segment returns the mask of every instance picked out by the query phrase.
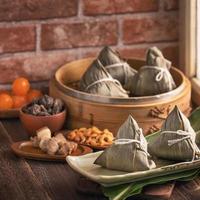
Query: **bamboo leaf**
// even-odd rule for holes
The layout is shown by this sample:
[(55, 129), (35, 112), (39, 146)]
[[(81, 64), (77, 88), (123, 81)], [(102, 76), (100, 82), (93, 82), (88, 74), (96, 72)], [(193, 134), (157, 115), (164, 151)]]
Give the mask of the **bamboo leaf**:
[(189, 117), (189, 122), (190, 120), (191, 125), (196, 132), (199, 131), (200, 131), (200, 107), (197, 108), (193, 111)]
[(154, 178), (136, 182), (126, 184), (110, 187), (103, 187), (103, 191), (104, 195), (108, 197), (111, 200), (124, 200), (129, 197), (138, 194), (140, 194), (144, 186), (150, 185), (153, 184), (162, 184), (172, 180), (188, 181), (194, 179), (200, 173), (200, 169), (196, 169), (192, 170), (181, 172), (174, 174)]

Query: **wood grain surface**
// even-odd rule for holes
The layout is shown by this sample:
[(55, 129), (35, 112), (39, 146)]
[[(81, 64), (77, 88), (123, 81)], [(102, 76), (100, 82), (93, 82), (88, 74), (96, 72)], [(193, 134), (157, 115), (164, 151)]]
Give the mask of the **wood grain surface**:
[[(76, 173), (65, 163), (54, 163), (42, 161), (26, 160), (18, 157), (13, 154), (10, 147), (11, 143), (23, 140), (27, 140), (28, 136), (21, 125), (18, 119), (14, 119), (0, 120), (0, 200), (21, 200), (25, 199), (50, 200), (48, 199), (63, 200), (65, 199), (70, 200), (102, 200), (107, 198), (101, 196), (95, 195), (88, 195), (81, 193), (77, 191), (77, 184), (80, 176)], [(170, 200), (200, 200), (200, 176), (193, 181), (187, 182), (180, 182), (176, 183), (176, 184), (171, 197)], [(143, 200), (152, 198), (145, 197), (141, 197), (128, 198), (131, 199), (138, 199)]]

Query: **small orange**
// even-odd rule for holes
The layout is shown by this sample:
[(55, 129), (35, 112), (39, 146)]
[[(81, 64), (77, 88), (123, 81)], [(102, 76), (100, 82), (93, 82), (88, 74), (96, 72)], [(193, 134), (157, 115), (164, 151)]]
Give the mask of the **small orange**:
[(30, 84), (28, 80), (24, 78), (20, 77), (21, 78), (18, 78), (13, 82), (12, 87), (13, 94), (19, 96), (25, 96), (28, 92), (30, 88)]
[(33, 89), (29, 91), (27, 95), (27, 101), (30, 102), (35, 99), (41, 96), (42, 96), (42, 92), (39, 90)]
[(12, 96), (13, 102), (13, 108), (20, 108), (27, 103), (27, 101), (26, 96)]
[(1, 93), (3, 94), (0, 94), (0, 109), (11, 109), (13, 105), (13, 101), (11, 96), (5, 93)]
[(0, 90), (0, 94), (4, 94), (2, 93), (10, 95), (12, 93), (10, 91), (6, 90)]

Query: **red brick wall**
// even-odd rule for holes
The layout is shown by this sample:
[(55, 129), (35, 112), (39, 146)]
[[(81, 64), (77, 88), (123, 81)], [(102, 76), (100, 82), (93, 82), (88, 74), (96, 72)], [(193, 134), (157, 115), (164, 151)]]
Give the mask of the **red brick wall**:
[(80, 0), (0, 0), (0, 82), (1, 86), (9, 83), (18, 76), (23, 76), (27, 77), (32, 81), (45, 81), (49, 79), (57, 67), (69, 61), (84, 57), (96, 55), (99, 50), (105, 45), (110, 45), (121, 52), (123, 56), (143, 58), (148, 47), (155, 45), (162, 49), (166, 57), (170, 59), (176, 65), (178, 65), (178, 0)]

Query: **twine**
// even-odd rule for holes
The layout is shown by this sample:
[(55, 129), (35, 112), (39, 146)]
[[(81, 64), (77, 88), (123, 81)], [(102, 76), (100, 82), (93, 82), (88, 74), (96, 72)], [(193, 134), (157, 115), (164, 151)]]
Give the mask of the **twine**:
[(122, 67), (124, 72), (124, 82), (126, 85), (127, 81), (127, 77), (126, 75), (127, 73), (128, 75), (127, 68), (129, 65), (125, 62), (120, 62), (122, 63), (117, 63), (105, 66), (106, 70), (107, 69), (118, 67)]
[[(178, 139), (176, 139), (168, 140), (168, 146), (173, 146), (175, 144), (181, 143), (180, 142), (185, 140), (188, 139), (192, 139), (191, 138), (192, 136), (193, 135), (188, 132), (181, 130), (177, 130), (179, 131), (165, 131), (161, 132), (161, 134), (170, 133), (180, 135), (185, 135), (185, 137)], [(190, 141), (189, 143), (192, 149), (193, 153), (192, 161), (194, 160), (196, 152), (195, 153), (195, 148), (193, 143), (191, 143), (191, 140)]]
[(90, 84), (86, 87), (85, 91), (88, 91), (90, 87), (91, 87), (97, 84), (104, 82), (108, 82), (109, 81), (115, 83), (120, 86), (119, 88), (123, 93), (127, 93), (127, 91), (122, 88), (121, 85), (121, 84), (118, 80), (114, 79), (109, 75), (109, 77), (108, 78), (104, 78), (96, 81)]
[(140, 149), (143, 151), (149, 156), (149, 154), (145, 148), (143, 146), (141, 142), (141, 141), (134, 139), (130, 139), (123, 138), (119, 139), (116, 139), (114, 142), (115, 145), (122, 145), (127, 144), (136, 143), (140, 145)]
[(157, 82), (160, 82), (163, 78), (164, 77), (164, 73), (166, 73), (168, 80), (169, 84), (171, 80), (170, 79), (170, 78), (167, 73), (169, 73), (168, 69), (155, 66), (144, 66), (141, 68), (145, 68), (149, 69), (147, 68), (156, 69), (160, 70), (160, 72), (158, 72), (155, 78), (156, 83)]

